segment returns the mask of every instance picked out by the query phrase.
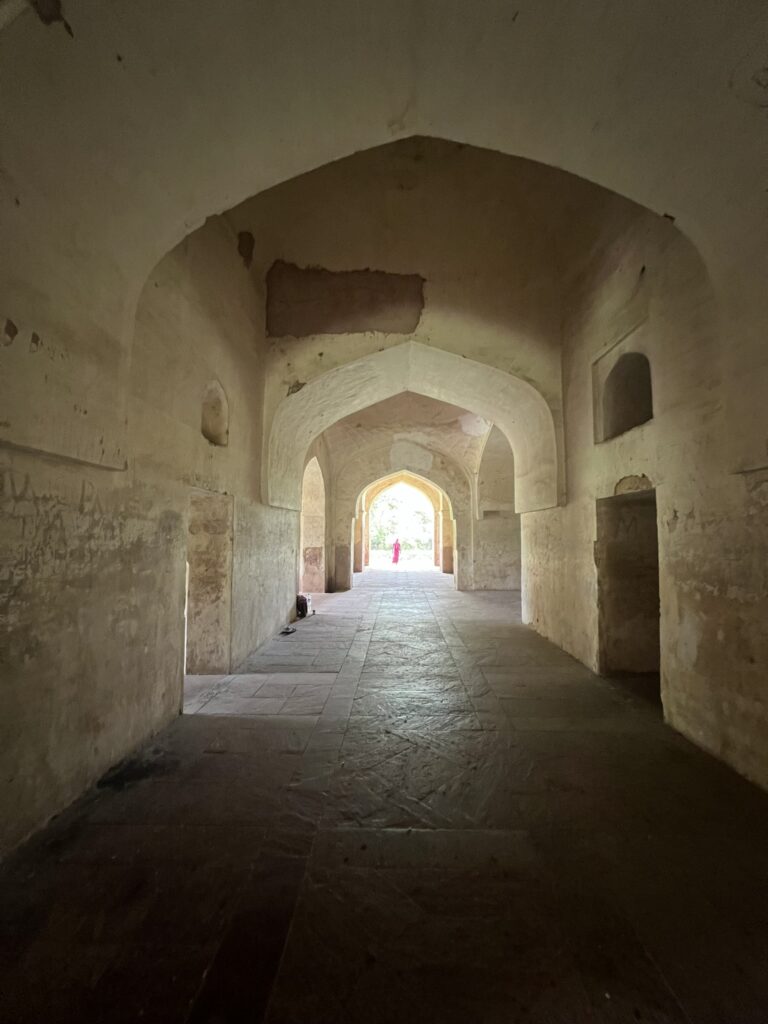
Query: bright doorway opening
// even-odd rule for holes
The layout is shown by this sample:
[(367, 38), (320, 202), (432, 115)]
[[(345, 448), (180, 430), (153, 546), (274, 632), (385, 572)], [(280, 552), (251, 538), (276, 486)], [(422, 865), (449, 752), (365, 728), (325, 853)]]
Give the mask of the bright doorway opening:
[[(451, 500), (439, 485), (410, 471), (401, 470), (378, 479), (367, 485), (357, 496), (352, 532), (353, 571), (355, 575), (370, 570), (421, 572), (442, 572), (455, 578), (456, 558), (456, 523)], [(395, 544), (398, 540), (399, 548), (395, 562)]]
[(402, 568), (413, 570), (433, 569), (435, 565), (435, 512), (433, 504), (425, 494), (406, 482), (400, 481), (382, 491), (371, 504), (368, 519), (369, 541), (369, 564), (371, 568), (396, 570)]

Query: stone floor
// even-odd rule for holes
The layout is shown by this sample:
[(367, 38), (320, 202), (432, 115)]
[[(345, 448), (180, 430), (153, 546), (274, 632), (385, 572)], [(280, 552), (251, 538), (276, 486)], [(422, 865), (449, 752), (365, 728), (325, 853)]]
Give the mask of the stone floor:
[(11, 858), (0, 876), (0, 1019), (6, 1024), (33, 1022), (147, 1022), (313, 1024), (633, 1022), (705, 1024), (764, 1024), (768, 1019), (768, 797), (665, 727), (653, 699), (624, 682), (601, 680), (520, 624), (515, 594), (454, 592), (450, 579), (433, 573), (369, 573), (351, 593), (318, 598), (316, 615), (253, 655), (242, 675), (189, 681), (188, 713)]

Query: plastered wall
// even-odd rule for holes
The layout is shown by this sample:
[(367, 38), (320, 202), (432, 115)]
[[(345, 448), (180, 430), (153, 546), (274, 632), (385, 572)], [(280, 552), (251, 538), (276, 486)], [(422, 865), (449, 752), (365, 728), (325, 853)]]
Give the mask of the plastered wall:
[(230, 495), (194, 492), (190, 497), (190, 501), (186, 553), (187, 575), (186, 636), (185, 673), (190, 674), (228, 674), (231, 667), (232, 566), (233, 544), (233, 503)]
[[(7, 711), (1, 717), (0, 847), (7, 849), (71, 800), (99, 774), (180, 711), (184, 655), (184, 594), (191, 492), (207, 492), (234, 506), (231, 661), (241, 660), (290, 615), (294, 599), (298, 514), (265, 508), (258, 503), (263, 303), (238, 257), (230, 228), (214, 219), (162, 260), (147, 282), (137, 312), (126, 419), (126, 468), (113, 470), (55, 457), (4, 450), (0, 453), (3, 551), (2, 608), (9, 630), (0, 665)], [(200, 434), (201, 401), (206, 384), (214, 376), (229, 397), (230, 429), (227, 447), (214, 446)]]
[(5, 560), (2, 583), (2, 612), (6, 625), (0, 663), (4, 706), (0, 721), (0, 848), (8, 849), (77, 796), (85, 786), (179, 709), (182, 664), (186, 495), (176, 490), (174, 500), (158, 501), (157, 492), (128, 472), (118, 473), (33, 455), (2, 453), (2, 543)]
[(235, 671), (253, 650), (273, 636), (276, 629), (293, 618), (295, 607), (299, 534), (299, 514), (289, 510), (277, 509), (244, 499), (236, 499), (233, 570), (233, 611), (232, 664)]
[[(633, 213), (615, 202), (600, 240), (580, 266), (574, 267), (563, 323), (563, 368), (569, 502), (565, 507), (522, 516), (524, 615), (533, 626), (594, 669), (599, 669), (596, 565), (596, 500), (620, 491), (625, 478), (645, 476), (656, 489), (660, 559), (662, 695), (666, 719), (674, 726), (760, 783), (768, 785), (768, 761), (763, 740), (768, 722), (760, 668), (766, 655), (766, 524), (765, 473), (734, 474), (729, 459), (729, 437), (725, 407), (719, 318), (706, 272), (691, 245), (669, 225), (640, 211)], [(593, 364), (608, 352), (634, 351), (648, 355), (653, 377), (654, 419), (610, 441), (595, 444), (592, 414)]]

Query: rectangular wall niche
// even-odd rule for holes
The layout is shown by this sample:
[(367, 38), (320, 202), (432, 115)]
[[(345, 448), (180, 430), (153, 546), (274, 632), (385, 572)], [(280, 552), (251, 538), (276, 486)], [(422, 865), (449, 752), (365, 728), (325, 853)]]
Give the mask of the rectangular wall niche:
[(372, 332), (411, 334), (419, 324), (424, 304), (423, 290), (424, 278), (414, 274), (399, 274), (373, 270), (331, 271), (317, 267), (302, 268), (282, 261), (275, 261), (267, 274), (266, 326), (268, 335), (273, 337)]
[(186, 675), (223, 674), (230, 672), (231, 650), (231, 612), (233, 525), (233, 496), (207, 493), (194, 493), (190, 498), (188, 543), (187, 548), (188, 580), (186, 626)]
[(650, 490), (597, 500), (597, 539), (595, 547), (595, 559), (598, 575), (599, 666), (601, 674), (624, 673), (658, 673), (660, 664), (659, 615), (659, 562), (655, 491)]
[[(608, 380), (622, 357), (631, 353), (646, 353), (648, 349), (648, 341), (646, 329), (647, 322), (644, 318), (596, 356), (592, 364), (593, 437), (595, 444), (609, 440), (622, 431), (614, 432), (606, 420), (605, 397)], [(643, 422), (648, 417), (642, 417)]]

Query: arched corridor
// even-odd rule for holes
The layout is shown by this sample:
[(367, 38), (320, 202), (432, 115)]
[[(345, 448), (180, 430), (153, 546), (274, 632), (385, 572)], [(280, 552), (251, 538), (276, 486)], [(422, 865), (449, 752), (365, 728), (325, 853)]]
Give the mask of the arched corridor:
[(13, 1022), (312, 1023), (390, 1020), (752, 1024), (768, 1019), (763, 952), (763, 820), (768, 818), (768, 483), (765, 3), (755, 0), (625, 4), (611, 0), (446, 3), (439, 0), (132, 3), (127, 0), (0, 0), (0, 300), (0, 1018)]

